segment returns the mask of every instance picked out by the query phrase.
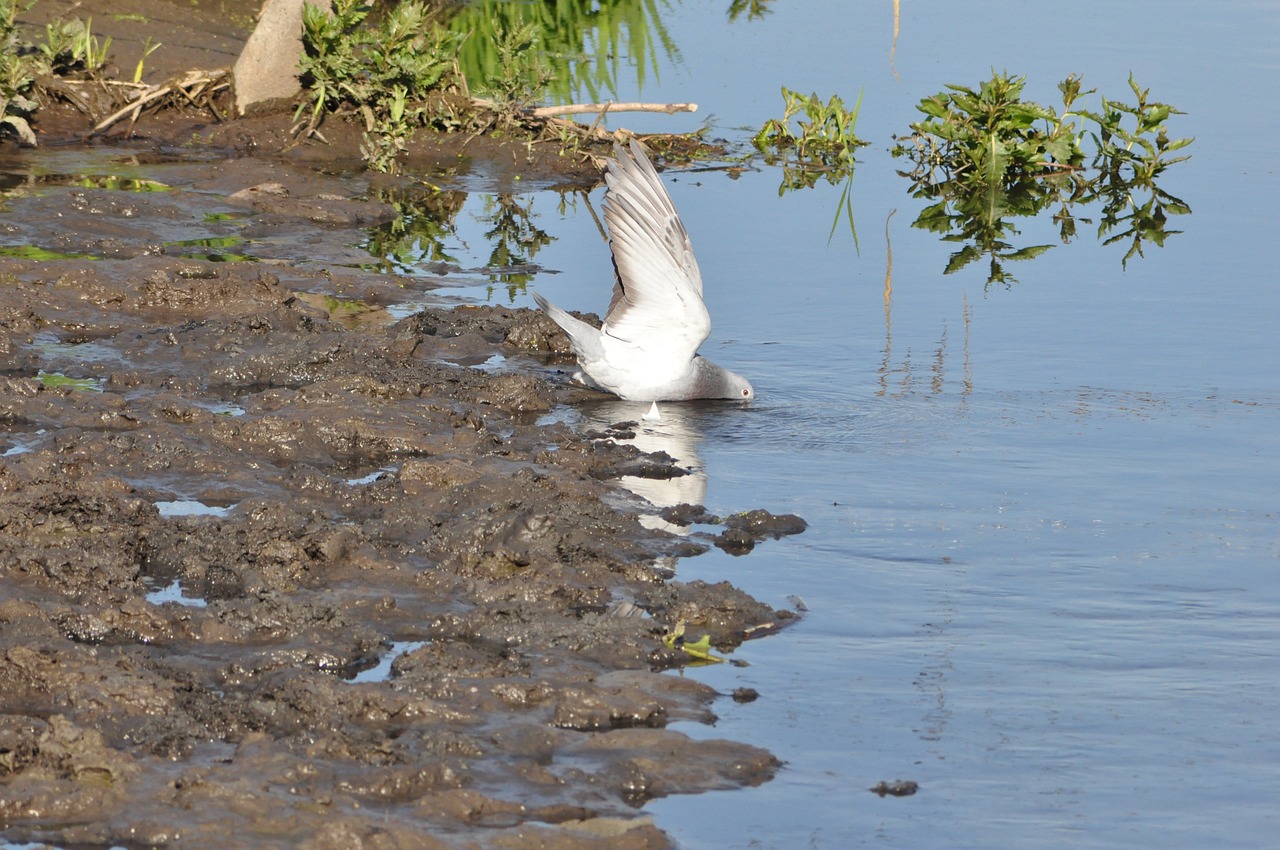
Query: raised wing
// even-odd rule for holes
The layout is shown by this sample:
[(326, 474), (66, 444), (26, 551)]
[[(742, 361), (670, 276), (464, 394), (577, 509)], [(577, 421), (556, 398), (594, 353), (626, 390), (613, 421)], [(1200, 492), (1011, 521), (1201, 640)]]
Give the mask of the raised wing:
[(643, 349), (659, 351), (668, 356), (691, 358), (710, 333), (710, 318), (703, 301), (701, 275), (686, 231), (659, 176), (638, 142), (632, 139), (629, 153), (618, 145), (606, 176), (605, 222), (609, 232), (617, 278), (614, 294), (602, 328), (603, 333)]

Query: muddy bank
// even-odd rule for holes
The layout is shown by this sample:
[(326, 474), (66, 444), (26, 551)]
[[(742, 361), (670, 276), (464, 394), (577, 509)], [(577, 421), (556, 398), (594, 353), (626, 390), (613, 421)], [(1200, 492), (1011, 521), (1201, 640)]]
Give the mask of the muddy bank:
[[(689, 658), (662, 636), (680, 623), (727, 653), (746, 636), (771, 633), (791, 619), (725, 584), (680, 583), (671, 560), (718, 544), (740, 549), (803, 525), (754, 512), (724, 523), (693, 507), (664, 512), (682, 533), (654, 530), (639, 522), (652, 508), (616, 484), (620, 476), (679, 477), (678, 463), (624, 444), (625, 422), (607, 433), (570, 428), (552, 414), (561, 404), (596, 404), (547, 363), (566, 343), (540, 313), (487, 306), (420, 312), (400, 321), (340, 321), (324, 307), (336, 285), (376, 291), (389, 276), (325, 273), (259, 262), (219, 263), (150, 255), (139, 235), (165, 218), (144, 204), (122, 217), (128, 195), (89, 191), (30, 198), (24, 238), (71, 239), (114, 259), (0, 260), (0, 817), (5, 838), (88, 846), (539, 846), (662, 847), (669, 841), (637, 808), (651, 797), (764, 782), (779, 768), (771, 754), (749, 743), (693, 740), (666, 727), (673, 719), (711, 720), (719, 694), (671, 671)], [(310, 233), (319, 225), (292, 212), (263, 211), (276, 225)]]
[[(359, 134), (328, 131), (336, 146), (304, 145), (282, 155), (289, 115), (221, 123), (194, 111), (144, 119), (103, 177), (65, 144), (84, 132), (84, 117), (62, 108), (40, 112), (37, 131), (58, 142), (53, 158), (5, 161), (0, 268), (0, 838), (82, 847), (667, 847), (670, 840), (642, 811), (646, 799), (767, 782), (780, 765), (765, 749), (743, 742), (695, 740), (667, 727), (675, 720), (710, 722), (723, 695), (678, 672), (691, 658), (670, 635), (708, 636), (721, 655), (794, 620), (724, 583), (679, 582), (677, 560), (717, 546), (738, 555), (804, 524), (749, 508), (723, 520), (686, 501), (655, 502), (635, 483), (692, 479), (676, 456), (635, 446), (637, 423), (565, 380), (567, 342), (542, 314), (498, 307), (420, 308), (446, 280), (371, 271), (361, 240), (405, 211), (390, 183), (352, 174)], [(147, 60), (153, 76), (231, 59), (251, 24), (250, 3), (195, 7), (150, 0), (139, 8), (92, 2), (74, 11), (113, 39), (122, 65), (148, 34), (168, 47)], [(557, 158), (513, 157), (501, 141), (424, 138), (416, 153), (421, 171), (482, 169), (489, 184), (519, 172), (527, 185), (592, 184), (598, 176)], [(24, 22), (35, 25), (71, 4), (43, 0)], [(434, 192), (423, 208), (456, 215), (453, 196)]]

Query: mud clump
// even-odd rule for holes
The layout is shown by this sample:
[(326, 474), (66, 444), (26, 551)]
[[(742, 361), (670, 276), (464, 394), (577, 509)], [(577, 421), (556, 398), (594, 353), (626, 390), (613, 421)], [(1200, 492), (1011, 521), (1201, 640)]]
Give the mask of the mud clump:
[[(727, 653), (748, 637), (773, 631), (791, 620), (729, 585), (674, 581), (671, 558), (700, 549), (695, 539), (641, 523), (651, 508), (618, 486), (619, 475), (679, 478), (687, 472), (672, 458), (620, 443), (628, 429), (573, 429), (546, 415), (577, 393), (550, 380), (528, 352), (555, 353), (552, 327), (539, 313), (501, 308), (462, 308), (367, 324), (339, 322), (310, 296), (333, 285), (330, 276), (251, 263), (215, 263), (122, 250), (110, 262), (0, 260), (0, 628), (0, 826), (6, 839), (86, 846), (281, 847), (666, 847), (671, 842), (637, 808), (652, 797), (764, 783), (780, 766), (768, 752), (740, 742), (694, 740), (667, 727), (675, 720), (712, 721), (716, 692), (694, 680), (662, 674), (687, 660), (661, 638), (678, 621)], [(753, 511), (724, 525), (750, 543), (799, 530), (795, 521)], [(715, 519), (689, 505), (672, 515), (687, 524)], [(300, 228), (314, 217), (295, 209)]]

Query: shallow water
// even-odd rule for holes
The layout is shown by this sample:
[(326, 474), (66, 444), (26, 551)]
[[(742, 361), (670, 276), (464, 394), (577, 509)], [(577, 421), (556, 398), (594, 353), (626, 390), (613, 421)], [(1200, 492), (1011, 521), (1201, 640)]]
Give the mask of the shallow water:
[[(724, 691), (755, 687), (755, 703), (718, 702), (718, 725), (679, 724), (692, 737), (727, 737), (771, 748), (788, 766), (762, 788), (659, 800), (646, 807), (686, 847), (1152, 847), (1175, 835), (1186, 846), (1265, 847), (1274, 841), (1280, 769), (1280, 582), (1280, 421), (1275, 164), (1269, 143), (1280, 130), (1273, 108), (1280, 4), (1171, 4), (1155, 9), (1086, 2), (1065, 10), (986, 1), (948, 10), (904, 3), (893, 67), (890, 3), (871, 10), (833, 1), (775, 4), (765, 19), (727, 25), (721, 4), (674, 4), (662, 14), (683, 56), (637, 94), (649, 100), (700, 102), (698, 116), (625, 117), (616, 123), (645, 130), (689, 130), (714, 114), (714, 134), (741, 146), (758, 124), (781, 113), (780, 86), (863, 100), (858, 133), (874, 143), (861, 153), (852, 199), (859, 244), (840, 228), (828, 241), (839, 187), (778, 196), (779, 173), (763, 165), (733, 180), (718, 170), (668, 174), (672, 194), (696, 245), (716, 326), (703, 352), (754, 380), (759, 398), (753, 406), (669, 406), (641, 435), (699, 473), (676, 481), (690, 490), (647, 498), (698, 499), (720, 514), (755, 506), (803, 515), (810, 529), (738, 559), (717, 551), (678, 564), (680, 578), (726, 579), (776, 606), (797, 595), (810, 609), (799, 625), (735, 653), (751, 665), (686, 671)], [(1197, 136), (1190, 161), (1172, 169), (1161, 185), (1193, 207), (1166, 245), (1120, 266), (1124, 248), (1099, 246), (1090, 232), (1016, 269), (1021, 285), (986, 289), (979, 268), (943, 276), (951, 246), (909, 225), (919, 211), (886, 148), (917, 117), (913, 103), (951, 83), (977, 84), (993, 67), (1028, 76), (1027, 97), (1047, 102), (1068, 72), (1123, 100), (1130, 68), (1143, 86), (1189, 113), (1171, 122), (1171, 134)], [(522, 195), (551, 239), (531, 260), (547, 268), (531, 284), (565, 308), (602, 311), (610, 282), (609, 256), (583, 201), (535, 191)], [(150, 196), (183, 209), (164, 240), (231, 238), (249, 255), (360, 262), (360, 233), (338, 246), (331, 230), (317, 235), (327, 249), (241, 240), (237, 220), (201, 217), (227, 209), (214, 198)], [(486, 264), (491, 196), (469, 195), (445, 244), (462, 269)], [(474, 272), (449, 275), (456, 287), (419, 300), (494, 300), (532, 306), (524, 288)], [(619, 404), (565, 413), (566, 418), (640, 419), (647, 406)], [(921, 784), (914, 797), (881, 799), (866, 789), (897, 777)], [(50, 357), (88, 356), (82, 342), (48, 341)], [(1027, 243), (1054, 241), (1045, 224), (1025, 224)], [(506, 190), (472, 175), (461, 186)], [(890, 250), (892, 291), (884, 296)]]
[[(647, 808), (687, 847), (1156, 847), (1174, 835), (1187, 846), (1265, 847), (1275, 839), (1274, 795), (1280, 784), (1280, 644), (1280, 405), (1274, 200), (1280, 195), (1268, 143), (1280, 128), (1256, 97), (1275, 88), (1277, 3), (1117, 8), (1096, 2), (1068, 10), (986, 2), (947, 10), (904, 3), (893, 70), (890, 3), (874, 10), (837, 3), (776, 4), (765, 20), (726, 25), (722, 8), (684, 3), (663, 16), (684, 56), (640, 94), (651, 101), (696, 101), (717, 118), (714, 133), (742, 145), (753, 127), (782, 112), (778, 86), (863, 99), (858, 132), (874, 143), (862, 152), (852, 195), (859, 247), (844, 230), (827, 242), (839, 188), (778, 196), (776, 171), (675, 174), (668, 184), (695, 242), (716, 327), (704, 353), (753, 379), (759, 399), (750, 409), (697, 410), (683, 419), (672, 455), (694, 448), (707, 507), (722, 512), (758, 505), (805, 516), (810, 530), (737, 560), (718, 551), (679, 564), (680, 577), (725, 578), (777, 605), (798, 594), (811, 609), (799, 626), (736, 653), (752, 665), (688, 671), (724, 691), (748, 685), (762, 694), (753, 704), (720, 703), (717, 727), (681, 726), (691, 736), (739, 738), (771, 747), (788, 767), (761, 789), (656, 801)], [(919, 209), (885, 150), (916, 116), (913, 103), (949, 83), (977, 84), (993, 67), (1028, 76), (1026, 97), (1052, 103), (1056, 81), (1073, 71), (1111, 97), (1127, 98), (1127, 75), (1188, 113), (1170, 122), (1171, 136), (1196, 135), (1191, 161), (1171, 168), (1161, 186), (1193, 207), (1166, 244), (1121, 267), (1122, 246), (1101, 247), (1084, 224), (1079, 238), (1015, 269), (1021, 285), (986, 289), (981, 268), (942, 276), (952, 246), (909, 226)], [(591, 225), (567, 224), (537, 260), (564, 273), (533, 284), (563, 307), (600, 311), (608, 298), (607, 257)], [(916, 796), (879, 798), (866, 789), (896, 777), (921, 783)], [(661, 117), (617, 123), (654, 129), (691, 129), (699, 117)], [(1057, 242), (1045, 224), (1025, 224), (1026, 244)], [(892, 295), (884, 299), (888, 250), (892, 251)]]

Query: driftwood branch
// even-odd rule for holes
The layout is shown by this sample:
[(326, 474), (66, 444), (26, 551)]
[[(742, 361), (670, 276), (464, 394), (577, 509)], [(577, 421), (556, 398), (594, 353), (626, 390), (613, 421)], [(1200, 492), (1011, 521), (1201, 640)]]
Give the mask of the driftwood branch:
[(674, 103), (668, 104), (629, 102), (618, 103), (609, 102), (601, 104), (570, 104), (559, 106), (539, 107), (530, 111), (534, 117), (547, 117), (572, 114), (626, 112), (659, 112), (669, 114), (680, 112), (696, 112), (698, 107), (696, 103)]
[[(589, 104), (573, 104), (520, 109), (509, 111), (494, 101), (482, 98), (470, 97), (471, 109), (490, 113), (500, 122), (522, 119), (541, 123), (545, 128), (597, 141), (622, 138), (618, 134), (630, 135), (625, 130), (607, 131), (599, 125), (606, 115), (616, 112), (658, 112), (670, 114), (697, 111), (697, 105), (692, 103), (673, 103), (669, 104), (632, 102)], [(562, 115), (595, 114), (595, 118), (589, 126)]]

